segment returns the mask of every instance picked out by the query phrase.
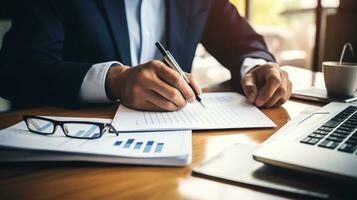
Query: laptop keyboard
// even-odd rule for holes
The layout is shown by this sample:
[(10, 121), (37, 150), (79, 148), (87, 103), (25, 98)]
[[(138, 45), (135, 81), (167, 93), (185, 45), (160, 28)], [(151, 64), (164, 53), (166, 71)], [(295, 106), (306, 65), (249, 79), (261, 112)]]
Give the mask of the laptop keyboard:
[(352, 153), (356, 152), (357, 148), (357, 130), (356, 132), (357, 126), (357, 106), (349, 106), (323, 125), (303, 139), (299, 142), (310, 145), (315, 145), (322, 148), (332, 149), (330, 150), (336, 149), (341, 152)]

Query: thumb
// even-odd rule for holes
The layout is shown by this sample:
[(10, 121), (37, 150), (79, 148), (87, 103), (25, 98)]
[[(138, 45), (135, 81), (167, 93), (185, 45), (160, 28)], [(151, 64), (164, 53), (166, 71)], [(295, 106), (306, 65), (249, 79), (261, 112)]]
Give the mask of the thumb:
[(244, 92), (247, 97), (249, 102), (252, 103), (254, 103), (256, 99), (257, 95), (257, 89), (256, 80), (253, 74), (251, 73), (249, 73), (242, 77), (241, 84)]

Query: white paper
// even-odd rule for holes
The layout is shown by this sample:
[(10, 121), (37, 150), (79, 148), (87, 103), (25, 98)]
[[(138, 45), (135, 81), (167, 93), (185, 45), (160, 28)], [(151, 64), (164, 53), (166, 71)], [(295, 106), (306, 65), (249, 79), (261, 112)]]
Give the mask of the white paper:
[(275, 127), (276, 125), (256, 107), (247, 102), (246, 98), (236, 93), (204, 93), (201, 97), (206, 108), (202, 107), (198, 102), (192, 104), (188, 104), (184, 109), (174, 112), (155, 112), (139, 111), (128, 108), (122, 105), (120, 105), (112, 122), (113, 126), (119, 131), (127, 132), (134, 131), (147, 131), (170, 130), (184, 130), (190, 129), (194, 130), (215, 129), (251, 128)]
[[(63, 134), (62, 129), (58, 128), (54, 134), (49, 136), (45, 136), (29, 132), (24, 122), (21, 122), (11, 127), (0, 131), (0, 147), (5, 147), (32, 150), (41, 150), (68, 153), (74, 153), (80, 155), (105, 156), (133, 158), (144, 158), (148, 159), (155, 158), (170, 158), (187, 157), (186, 161), (190, 162), (192, 147), (192, 136), (191, 131), (174, 131), (152, 132), (128, 133), (119, 133), (119, 136), (109, 133), (104, 134), (101, 138), (88, 140), (89, 139), (75, 139), (67, 137)], [(68, 118), (50, 117), (59, 120), (67, 120), (74, 121), (79, 120), (81, 121), (104, 122), (108, 123), (112, 120), (102, 119)], [(129, 139), (133, 140), (132, 144), (125, 148), (124, 146)], [(146, 147), (150, 140), (152, 144), (150, 148)], [(119, 145), (114, 145), (119, 141), (123, 142)], [(145, 161), (141, 162), (145, 164)], [(155, 163), (159, 165), (161, 163)]]

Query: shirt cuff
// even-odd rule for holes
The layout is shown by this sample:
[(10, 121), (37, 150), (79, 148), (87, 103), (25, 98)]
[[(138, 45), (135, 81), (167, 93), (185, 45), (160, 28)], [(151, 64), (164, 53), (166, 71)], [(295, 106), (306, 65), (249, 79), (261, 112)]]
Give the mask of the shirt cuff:
[(105, 85), (106, 77), (108, 71), (111, 66), (115, 64), (119, 65), (123, 65), (121, 63), (114, 61), (110, 62), (107, 62), (95, 64), (89, 69), (84, 78), (78, 96), (80, 101), (88, 103), (107, 103), (112, 102), (108, 97), (106, 93)]
[(245, 58), (243, 61), (240, 71), (241, 75), (241, 77), (243, 76), (251, 70), (256, 67), (260, 65), (263, 65), (269, 63), (265, 60), (260, 58)]

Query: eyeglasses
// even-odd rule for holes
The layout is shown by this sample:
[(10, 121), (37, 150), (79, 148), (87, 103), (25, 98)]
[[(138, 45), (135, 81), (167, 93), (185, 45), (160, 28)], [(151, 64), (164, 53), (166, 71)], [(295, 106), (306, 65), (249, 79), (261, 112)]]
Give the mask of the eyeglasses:
[(105, 133), (103, 132), (109, 131), (109, 133), (114, 133), (117, 135), (119, 135), (115, 128), (111, 124), (105, 123), (94, 122), (80, 121), (60, 121), (38, 116), (29, 116), (27, 115), (22, 117), (25, 122), (29, 131), (38, 134), (45, 135), (49, 135), (54, 134), (58, 126), (62, 128), (64, 134), (68, 137), (82, 139), (94, 139), (99, 138)]

